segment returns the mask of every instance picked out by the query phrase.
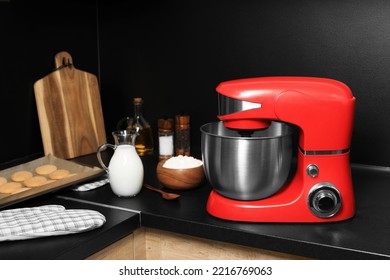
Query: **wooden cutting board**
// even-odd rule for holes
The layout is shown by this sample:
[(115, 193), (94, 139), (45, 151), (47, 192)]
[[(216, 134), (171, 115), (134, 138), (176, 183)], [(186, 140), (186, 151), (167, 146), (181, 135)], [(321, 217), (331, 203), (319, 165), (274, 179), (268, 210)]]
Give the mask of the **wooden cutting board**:
[(102, 109), (98, 83), (96, 76), (90, 73), (79, 70), (75, 68), (71, 55), (67, 52), (63, 51), (54, 56), (55, 70), (51, 73), (34, 83), (34, 89), (41, 133), (45, 155), (51, 154), (59, 158), (66, 159), (74, 158), (83, 155), (95, 153), (100, 145), (106, 143), (106, 136)]

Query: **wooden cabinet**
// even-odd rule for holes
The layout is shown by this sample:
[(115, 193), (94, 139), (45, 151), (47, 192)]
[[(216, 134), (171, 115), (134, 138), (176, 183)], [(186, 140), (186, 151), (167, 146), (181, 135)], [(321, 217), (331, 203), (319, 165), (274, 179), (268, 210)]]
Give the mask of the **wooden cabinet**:
[(90, 260), (118, 260), (123, 259), (150, 260), (220, 260), (227, 259), (231, 260), (238, 259), (250, 260), (257, 259), (262, 259), (271, 260), (282, 259), (286, 260), (293, 259), (304, 259), (303, 257), (244, 246), (200, 238), (154, 229), (142, 227), (138, 229), (133, 233), (89, 257)]
[(98, 252), (88, 257), (87, 260), (128, 260), (137, 259), (142, 260), (146, 259), (145, 250), (146, 247), (145, 242), (145, 232), (142, 227), (131, 234), (114, 243), (110, 245)]
[(108, 246), (102, 250), (88, 257), (87, 260), (119, 260), (134, 259), (134, 233), (133, 233), (112, 244)]

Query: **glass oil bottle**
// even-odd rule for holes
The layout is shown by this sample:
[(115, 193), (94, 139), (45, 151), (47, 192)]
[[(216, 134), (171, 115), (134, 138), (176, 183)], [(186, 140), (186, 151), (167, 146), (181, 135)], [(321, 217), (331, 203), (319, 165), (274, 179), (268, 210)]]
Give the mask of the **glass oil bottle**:
[(154, 149), (153, 136), (152, 129), (148, 121), (144, 118), (143, 113), (143, 99), (138, 97), (133, 99), (134, 111), (134, 117), (129, 119), (126, 130), (130, 132), (135, 132), (138, 134), (135, 142), (135, 146), (137, 153), (141, 156), (153, 154)]

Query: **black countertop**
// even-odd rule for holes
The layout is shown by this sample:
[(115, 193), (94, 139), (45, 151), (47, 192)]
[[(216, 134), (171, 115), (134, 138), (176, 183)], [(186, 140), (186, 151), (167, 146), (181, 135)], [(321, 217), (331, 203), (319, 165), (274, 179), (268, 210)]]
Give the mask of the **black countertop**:
[[(0, 259), (27, 258), (24, 248), (28, 247), (27, 254), (28, 258), (82, 258), (99, 250), (110, 243), (107, 238), (114, 242), (139, 226), (143, 226), (215, 240), (222, 241), (318, 259), (390, 259), (390, 243), (387, 239), (390, 234), (390, 204), (387, 199), (390, 194), (390, 173), (387, 169), (353, 166), (352, 170), (357, 211), (356, 216), (349, 220), (332, 223), (305, 224), (297, 223), (288, 224), (235, 222), (218, 219), (208, 214), (205, 207), (211, 188), (207, 181), (197, 189), (177, 192), (183, 196), (179, 200), (167, 201), (161, 199), (160, 195), (145, 188), (134, 198), (120, 198), (115, 196), (108, 185), (86, 192), (76, 192), (70, 189), (63, 190), (42, 201), (42, 198), (30, 203), (47, 203), (52, 200), (62, 202), (71, 207), (78, 206), (93, 209), (100, 209), (103, 214), (107, 215), (107, 223), (104, 228), (72, 236), (53, 237), (22, 241), (3, 242), (0, 246)], [(155, 186), (160, 187), (155, 174), (157, 159), (151, 156), (142, 157), (145, 170), (145, 182)], [(90, 165), (96, 164), (96, 157), (92, 155), (77, 159), (78, 162)], [(51, 246), (51, 250), (36, 251), (33, 247), (42, 247)], [(69, 242), (75, 244), (74, 248), (67, 248), (67, 252), (63, 251), (67, 246), (61, 244)], [(104, 244), (94, 241), (100, 238), (106, 240)], [(85, 253), (80, 253), (85, 246), (90, 247)], [(140, 224), (138, 218), (136, 212), (140, 212)]]
[(58, 236), (46, 237), (34, 239), (14, 241), (6, 241), (0, 242), (0, 259), (3, 260), (56, 260), (75, 260), (84, 259), (107, 246), (131, 233), (140, 226), (139, 214), (134, 212), (119, 210), (66, 200), (60, 198), (47, 196), (43, 196), (20, 204), (12, 208), (26, 207), (30, 207), (53, 204), (62, 205), (68, 209), (89, 209), (98, 211), (106, 217), (106, 223), (101, 227), (87, 232)]

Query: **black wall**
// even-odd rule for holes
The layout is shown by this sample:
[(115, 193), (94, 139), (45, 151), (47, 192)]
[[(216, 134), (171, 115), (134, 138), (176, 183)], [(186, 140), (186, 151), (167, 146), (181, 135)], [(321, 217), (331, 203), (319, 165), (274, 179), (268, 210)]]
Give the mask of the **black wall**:
[[(168, 0), (135, 2), (119, 1), (104, 1), (100, 3), (100, 22), (102, 87), (104, 103), (117, 110), (109, 116), (117, 119), (130, 107), (130, 98), (137, 95), (145, 96), (147, 115), (151, 120), (182, 111), (188, 112), (192, 116), (193, 142), (200, 139), (199, 126), (205, 122), (216, 121), (217, 103), (215, 88), (220, 82), (231, 79), (260, 76), (281, 75), (319, 76), (340, 80), (349, 86), (357, 99), (355, 123), (352, 145), (351, 158), (353, 162), (384, 166), (390, 166), (390, 133), (388, 122), (390, 118), (390, 2), (379, 0), (345, 0), (341, 1), (321, 0), (292, 1), (284, 0), (233, 0), (191, 1)], [(324, 135), (324, 137), (337, 137), (334, 135)]]
[(318, 76), (340, 80), (349, 86), (357, 99), (351, 158), (352, 162), (390, 167), (390, 132), (388, 128), (390, 97), (389, 73), (390, 69), (390, 2), (377, 0), (334, 1), (326, 0), (297, 1), (277, 0), (215, 0), (182, 1), (176, 0), (142, 1), (96, 0), (86, 1), (34, 1), (13, 0), (0, 3), (0, 33), (2, 37), (0, 47), (0, 126), (2, 132), (0, 138), (0, 163), (43, 152), (32, 84), (52, 70), (54, 54), (63, 50), (71, 52), (76, 68), (98, 75), (101, 85), (101, 96), (108, 137), (111, 141), (110, 134), (119, 119), (132, 113), (132, 97), (141, 96), (145, 99), (145, 115), (156, 129), (157, 118), (184, 112), (191, 115), (191, 132), (193, 145), (198, 147), (200, 140), (199, 126), (207, 122), (216, 121), (217, 103), (215, 88), (220, 82), (231, 79), (260, 76), (283, 75)]
[(96, 1), (43, 1), (11, 0), (7, 2), (0, 2), (0, 130), (0, 164), (22, 158), (43, 154), (43, 150), (33, 88), (33, 83), (42, 78), (54, 69), (54, 56), (57, 52), (65, 50), (69, 51), (77, 68), (98, 74), (98, 49), (96, 15)]

